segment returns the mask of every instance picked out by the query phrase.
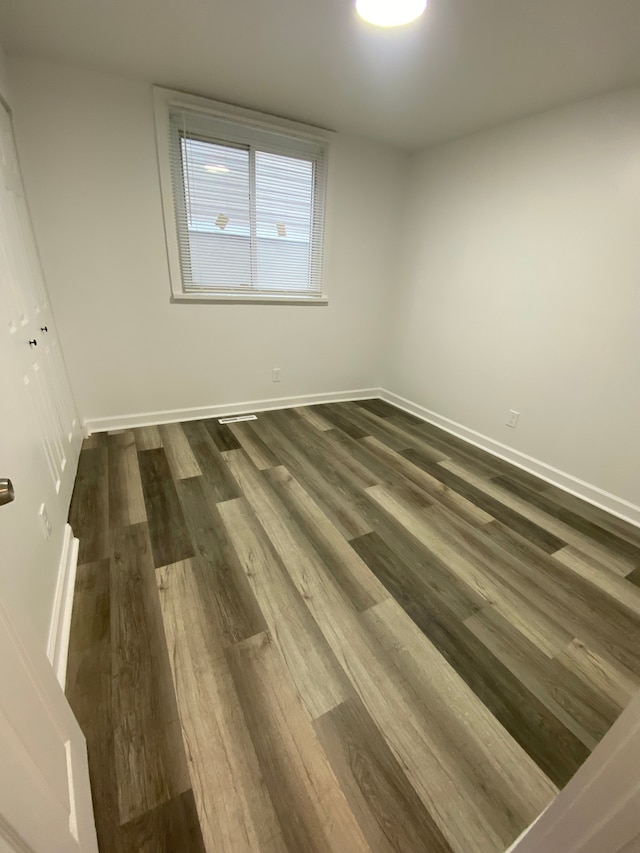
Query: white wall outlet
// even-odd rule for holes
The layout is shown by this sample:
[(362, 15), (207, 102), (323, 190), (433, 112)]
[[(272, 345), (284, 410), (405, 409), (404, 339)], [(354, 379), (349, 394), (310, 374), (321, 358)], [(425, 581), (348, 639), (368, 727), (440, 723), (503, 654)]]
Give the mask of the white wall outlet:
[(272, 381), (275, 382), (280, 382), (280, 368), (273, 368), (272, 371)]
[(519, 412), (510, 409), (506, 424), (507, 426), (515, 429), (517, 425), (520, 414)]
[(47, 540), (51, 537), (52, 528), (50, 520), (44, 503), (40, 505), (38, 513), (42, 527), (43, 532), (46, 540)]

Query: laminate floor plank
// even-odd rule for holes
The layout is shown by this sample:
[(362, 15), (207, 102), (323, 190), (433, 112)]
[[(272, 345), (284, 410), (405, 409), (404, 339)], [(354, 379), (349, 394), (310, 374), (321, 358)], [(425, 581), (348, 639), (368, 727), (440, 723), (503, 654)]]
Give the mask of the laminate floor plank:
[(86, 563), (77, 567), (73, 609), (70, 632), (75, 639), (68, 652), (66, 687), (67, 697), (71, 698), (82, 693), (99, 692), (101, 679), (106, 676), (110, 678), (111, 672), (110, 629), (110, 560), (106, 559), (91, 563)]
[(397, 413), (398, 409), (394, 406), (380, 399), (370, 399), (366, 400), (357, 401), (357, 405), (378, 416), (384, 418), (389, 417)]
[(354, 439), (361, 439), (369, 434), (365, 426), (364, 429), (353, 420), (349, 415), (342, 412), (339, 404), (326, 404), (321, 406), (322, 417), (330, 421), (333, 426), (340, 429)]
[(344, 483), (336, 473), (323, 463), (322, 468), (313, 467), (306, 457), (304, 449), (297, 446), (269, 419), (263, 418), (257, 431), (264, 441), (272, 447), (284, 466), (295, 475), (345, 538), (362, 535), (370, 531), (370, 527), (354, 507), (349, 495), (346, 491)]
[(457, 779), (467, 782), (479, 813), (491, 816), (491, 826), (505, 839), (516, 839), (521, 822), (529, 815), (537, 815), (542, 804), (549, 802), (558, 790), (532, 758), (528, 756), (451, 665), (439, 652), (398, 603), (391, 599), (372, 608), (362, 617), (368, 627), (384, 648), (396, 658), (396, 664), (424, 707), (429, 709), (430, 724), (446, 746), (446, 759)]
[(159, 428), (158, 426), (137, 427), (134, 432), (136, 444), (138, 451), (157, 449), (162, 447), (162, 440)]
[(99, 447), (106, 446), (108, 443), (108, 433), (102, 432), (96, 432), (83, 440), (81, 449), (84, 450), (95, 449)]
[(206, 481), (208, 491), (215, 502), (229, 500), (240, 496), (233, 482), (228, 476), (223, 456), (211, 437), (203, 421), (193, 421), (182, 425), (196, 460)]
[(71, 626), (67, 673), (66, 695), (87, 742), (87, 749), (97, 835), (101, 853), (115, 853), (119, 848), (119, 830), (120, 822), (116, 773), (114, 738), (114, 723), (111, 698), (112, 687), (110, 560), (104, 560), (78, 566)]
[[(372, 437), (367, 437), (361, 440), (355, 440), (336, 427), (329, 434), (333, 444), (339, 446), (355, 460), (366, 467), (375, 476), (376, 484), (383, 484), (391, 486), (396, 492), (408, 494), (413, 500), (426, 506), (433, 504), (433, 499), (402, 471), (389, 462), (389, 458), (386, 452), (395, 453), (385, 444)], [(353, 489), (352, 496), (364, 518), (369, 522), (370, 505), (362, 499), (362, 493)]]
[(411, 604), (406, 612), (501, 724), (554, 783), (562, 788), (588, 756), (590, 750), (551, 713), (528, 688), (482, 644), (468, 628), (449, 614), (441, 603), (431, 599), (430, 603)]
[(232, 542), (250, 582), (269, 629), (269, 633), (310, 716), (317, 718), (349, 697), (348, 681), (338, 667), (319, 629), (291, 581), (268, 538), (246, 500), (242, 498), (220, 504), (219, 509)]
[(323, 431), (331, 429), (335, 426), (321, 414), (316, 411), (313, 407), (309, 406), (295, 407), (292, 411), (293, 411), (317, 429)]
[(366, 564), (348, 542), (335, 528), (313, 500), (284, 468), (277, 468), (269, 472), (268, 479), (292, 517), (304, 532), (345, 593), (358, 610), (364, 610), (387, 598), (388, 594), (382, 584), (374, 577)]
[(291, 418), (282, 418), (281, 413), (270, 413), (270, 418), (277, 423), (280, 431), (289, 438), (293, 446), (303, 450), (306, 458), (318, 469), (327, 468), (326, 463), (327, 459), (331, 459), (330, 469), (334, 484), (341, 488), (346, 484), (350, 490), (362, 490), (377, 483), (377, 479), (368, 468), (332, 440), (332, 436), (326, 432), (317, 430), (309, 425), (304, 421), (291, 424)]
[(544, 493), (529, 489), (519, 484), (507, 476), (496, 477), (494, 482), (537, 508), (558, 518), (564, 523), (591, 539), (595, 540), (609, 551), (614, 554), (633, 563), (636, 567), (640, 567), (640, 544), (632, 542), (613, 533), (608, 529), (597, 524), (585, 517), (583, 513), (579, 513), (559, 505)]
[(627, 582), (628, 581), (636, 586), (640, 587), (640, 568), (637, 568), (626, 575)]
[(84, 441), (69, 518), (80, 544), (67, 673), (67, 694), (86, 739), (100, 853), (348, 853), (502, 853), (578, 770), (640, 688), (640, 530), (382, 400), (364, 400), (258, 413), (255, 420), (225, 426), (214, 419), (97, 433)]
[(347, 481), (352, 489), (361, 490), (377, 483), (377, 478), (367, 466), (363, 464), (339, 443), (334, 440), (334, 432), (320, 431), (311, 426), (304, 419), (301, 424), (295, 423), (293, 430), (287, 425), (284, 430), (294, 444), (305, 448), (305, 452), (316, 466), (321, 466), (321, 460), (331, 459), (331, 467), (341, 475), (342, 479)]
[(193, 547), (178, 498), (175, 484), (172, 478), (166, 456), (163, 448), (139, 451), (138, 458), (155, 565), (157, 567), (189, 558), (194, 554)]
[(385, 539), (383, 533), (374, 532), (351, 540), (350, 544), (391, 595), (403, 606), (435, 597), (444, 602), (460, 621), (464, 621), (487, 604), (484, 598), (449, 572), (445, 564), (432, 554), (403, 542), (403, 548), (396, 548), (394, 538)]
[(175, 480), (200, 476), (202, 472), (194, 456), (181, 424), (177, 423), (171, 423), (159, 427), (162, 443), (172, 475)]
[(500, 521), (548, 553), (553, 553), (563, 547), (567, 543), (544, 528), (537, 525), (529, 519), (489, 495), (484, 491), (475, 487), (443, 466), (426, 464), (415, 454), (409, 450), (404, 455), (416, 464), (423, 465), (428, 472), (443, 483), (478, 506), (494, 519)]
[(554, 486), (547, 484), (544, 489), (538, 488), (549, 502), (549, 512), (556, 513), (556, 505), (582, 516), (586, 520), (601, 528), (605, 529), (622, 539), (625, 539), (634, 546), (640, 548), (640, 529), (625, 520), (612, 515), (600, 508)]
[(452, 853), (452, 849), (409, 782), (400, 765), (360, 700), (356, 697), (352, 697), (315, 721), (314, 728), (351, 807), (371, 848), (380, 853)]
[(256, 433), (253, 429), (250, 423), (237, 423), (229, 425), (229, 427), (243, 449), (249, 457), (257, 469), (264, 470), (279, 465), (280, 461), (278, 459), (267, 445)]
[(336, 404), (345, 417), (348, 416), (358, 423), (367, 436), (375, 438), (397, 452), (402, 452), (409, 449), (422, 453), (434, 463), (447, 459), (448, 455), (424, 440), (419, 433), (399, 427), (391, 417), (380, 417), (371, 411), (348, 404)]
[(348, 850), (356, 853), (370, 850), (361, 830), (314, 731), (310, 720), (269, 634), (262, 634), (237, 645), (227, 652), (233, 678), (270, 796), (279, 819), (289, 850), (313, 853), (329, 853)]
[[(390, 422), (413, 438), (414, 442), (410, 447), (419, 458), (430, 464), (450, 461), (463, 464), (479, 477), (490, 479), (496, 475), (496, 471), (492, 464), (492, 458), (487, 454), (478, 454), (473, 446), (457, 442), (454, 436), (429, 424), (423, 422), (417, 423), (405, 421), (404, 415), (389, 418)], [(401, 452), (410, 448), (400, 448)], [(434, 453), (438, 454), (439, 458), (434, 458)]]
[(620, 606), (635, 615), (640, 615), (640, 591), (633, 586), (629, 586), (627, 579), (619, 577), (612, 573), (603, 572), (591, 564), (589, 560), (584, 558), (580, 551), (571, 546), (567, 546), (554, 553), (553, 557), (596, 588), (605, 595), (617, 602)]
[(479, 526), (493, 521), (494, 517), (471, 501), (411, 461), (411, 458), (395, 452), (374, 438), (364, 438), (363, 442), (374, 453), (384, 460), (392, 470), (399, 471), (416, 485), (431, 498), (447, 508), (452, 512), (472, 524)]
[(172, 685), (165, 637), (161, 619), (151, 547), (145, 524), (116, 529), (113, 533), (111, 567), (111, 580), (112, 712), (115, 718), (114, 735), (120, 818), (122, 824), (138, 817), (190, 788), (180, 735), (176, 700)]
[(109, 475), (108, 448), (103, 445), (81, 451), (69, 513), (69, 521), (76, 537), (80, 539), (78, 559), (79, 564), (93, 562), (109, 557)]
[(109, 477), (109, 519), (111, 527), (121, 527), (148, 521), (147, 517), (134, 434), (130, 430), (114, 436), (110, 443), (108, 453)]
[(610, 551), (606, 546), (561, 520), (558, 516), (543, 510), (494, 481), (486, 481), (479, 478), (471, 471), (455, 462), (447, 461), (440, 465), (514, 511), (558, 538), (566, 545), (572, 545), (589, 557), (593, 557), (621, 575), (626, 575), (636, 567), (633, 559), (626, 558)]
[(596, 652), (582, 641), (575, 639), (556, 658), (573, 674), (584, 681), (588, 688), (599, 693), (602, 701), (616, 706), (619, 714), (623, 711), (636, 693), (640, 691), (640, 676), (627, 669), (614, 659), (603, 652)]
[(466, 620), (465, 624), (485, 647), (489, 649), (518, 679), (529, 690), (555, 715), (558, 720), (590, 749), (594, 748), (618, 717), (620, 710), (616, 702), (610, 700), (579, 677), (571, 667), (562, 666), (561, 659), (564, 650), (552, 659), (546, 657), (495, 610), (489, 606)]
[(489, 479), (504, 474), (530, 488), (542, 491), (548, 484), (528, 472), (514, 466), (504, 460), (492, 455), (454, 435), (430, 423), (422, 421), (406, 422), (406, 414), (402, 413), (391, 419), (395, 422), (403, 422), (407, 431), (440, 448), (445, 455), (453, 462), (458, 462), (472, 470), (479, 476)]
[(567, 631), (576, 638), (588, 643), (596, 650), (602, 647), (625, 667), (640, 673), (640, 650), (637, 638), (639, 623), (636, 615), (602, 592), (590, 582), (568, 568), (553, 556), (549, 557), (524, 539), (495, 521), (486, 527), (483, 532), (505, 551), (517, 558), (509, 564), (509, 581), (529, 590), (536, 600), (555, 621), (565, 624)]
[(367, 490), (367, 494), (394, 519), (441, 561), (461, 580), (489, 604), (493, 604), (500, 612), (550, 657), (570, 641), (571, 637), (555, 622), (547, 618), (544, 613), (529, 602), (512, 587), (506, 585), (491, 572), (487, 572), (486, 567), (469, 549), (460, 547), (460, 529), (434, 512), (432, 507), (422, 513), (388, 490), (378, 486)]
[(213, 418), (202, 421), (214, 443), (220, 452), (231, 450), (239, 449), (241, 445), (238, 440), (230, 429), (229, 425), (219, 423), (217, 419)]
[(193, 565), (194, 576), (202, 597), (207, 602), (209, 614), (216, 622), (226, 645), (231, 645), (267, 629), (266, 622), (244, 571), (230, 540), (219, 511), (219, 506), (208, 493), (206, 481), (202, 478), (188, 478), (177, 483), (177, 489), (196, 555)]
[(328, 573), (306, 570), (292, 553), (283, 557), (287, 568), (339, 661), (377, 727), (403, 768), (408, 778), (449, 844), (458, 853), (471, 849), (479, 851), (503, 849), (509, 840), (493, 822), (488, 802), (478, 805), (482, 795), (466, 775), (453, 772), (450, 741), (442, 738), (425, 714), (424, 707), (390, 656), (358, 620), (358, 614), (343, 596)]
[(156, 575), (163, 618), (191, 781), (207, 853), (284, 853), (287, 849), (279, 822), (264, 780), (224, 652), (225, 644), (201, 594), (191, 563), (187, 562), (157, 569)]
[(123, 825), (120, 830), (122, 853), (175, 853), (182, 850), (192, 853), (206, 853), (201, 828), (194, 801), (193, 792), (190, 790), (156, 807), (143, 815)]

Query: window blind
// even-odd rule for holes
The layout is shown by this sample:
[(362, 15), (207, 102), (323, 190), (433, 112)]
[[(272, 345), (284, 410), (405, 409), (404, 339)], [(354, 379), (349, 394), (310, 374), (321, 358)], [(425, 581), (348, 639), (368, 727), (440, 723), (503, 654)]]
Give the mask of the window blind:
[(193, 294), (317, 297), (322, 296), (322, 275), (327, 158), (326, 143), (310, 138), (292, 135), (189, 108), (172, 106), (169, 111), (170, 143), (170, 163), (183, 291)]

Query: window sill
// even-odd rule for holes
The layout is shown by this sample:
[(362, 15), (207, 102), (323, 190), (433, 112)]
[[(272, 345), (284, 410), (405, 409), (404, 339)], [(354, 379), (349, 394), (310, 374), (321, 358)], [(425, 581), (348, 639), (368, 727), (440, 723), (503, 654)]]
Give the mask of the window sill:
[(209, 303), (254, 304), (286, 304), (309, 305), (328, 305), (328, 298), (324, 296), (312, 297), (279, 295), (269, 296), (264, 295), (220, 294), (172, 294), (171, 303), (198, 303), (202, 304)]

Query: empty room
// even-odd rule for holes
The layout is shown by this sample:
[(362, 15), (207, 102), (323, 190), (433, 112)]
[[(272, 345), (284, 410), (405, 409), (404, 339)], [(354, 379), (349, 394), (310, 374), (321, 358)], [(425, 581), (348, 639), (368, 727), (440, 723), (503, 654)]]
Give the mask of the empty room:
[(162, 0), (0, 0), (0, 546), (0, 852), (21, 853), (640, 853), (640, 2), (585, 0)]

